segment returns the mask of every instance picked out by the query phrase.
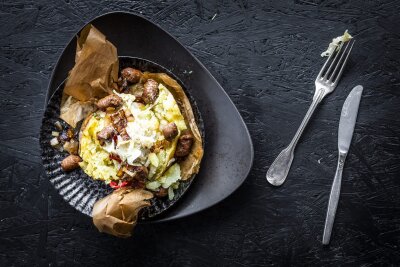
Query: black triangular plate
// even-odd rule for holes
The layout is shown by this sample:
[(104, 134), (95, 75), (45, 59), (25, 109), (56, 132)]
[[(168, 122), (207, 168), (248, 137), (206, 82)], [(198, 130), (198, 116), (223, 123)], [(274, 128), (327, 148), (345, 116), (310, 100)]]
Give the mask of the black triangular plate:
[[(195, 101), (204, 121), (205, 141), (205, 154), (201, 166), (200, 172), (196, 177), (184, 197), (165, 213), (157, 217), (152, 221), (164, 221), (183, 217), (203, 210), (221, 201), (235, 191), (243, 182), (251, 169), (254, 153), (251, 139), (245, 123), (234, 105), (218, 82), (200, 62), (184, 47), (174, 38), (158, 26), (143, 17), (134, 14), (122, 12), (113, 12), (101, 16), (90, 22), (102, 32), (117, 47), (119, 56), (125, 56), (141, 58), (154, 62), (168, 70), (184, 84), (187, 92)], [(76, 37), (69, 42), (55, 66), (50, 82), (47, 95), (47, 102), (62, 82), (66, 79), (68, 72), (74, 65)], [(79, 210), (79, 206), (67, 199), (70, 204)], [(90, 194), (90, 187), (85, 193)], [(88, 205), (93, 203), (87, 201)], [(105, 193), (93, 192), (100, 194)]]

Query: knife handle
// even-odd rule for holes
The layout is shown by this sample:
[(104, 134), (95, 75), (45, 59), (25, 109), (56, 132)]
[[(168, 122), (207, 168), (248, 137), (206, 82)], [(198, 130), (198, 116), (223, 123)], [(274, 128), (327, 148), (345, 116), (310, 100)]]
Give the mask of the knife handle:
[(338, 203), (340, 194), (341, 187), (342, 175), (344, 164), (347, 154), (348, 153), (339, 153), (338, 163), (334, 179), (331, 190), (326, 218), (325, 223), (323, 235), (323, 239), (322, 242), (324, 246), (329, 244), (333, 226), (334, 221)]

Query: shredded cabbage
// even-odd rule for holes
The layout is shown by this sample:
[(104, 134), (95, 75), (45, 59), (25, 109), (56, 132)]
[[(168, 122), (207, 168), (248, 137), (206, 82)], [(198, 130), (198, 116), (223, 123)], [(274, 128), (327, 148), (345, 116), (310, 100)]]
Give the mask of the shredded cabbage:
[(175, 195), (172, 187), (169, 187), (168, 190), (168, 194), (169, 200), (172, 200), (173, 199)]
[(335, 52), (338, 47), (340, 42), (342, 42), (344, 43), (348, 41), (353, 38), (348, 32), (348, 30), (346, 30), (342, 36), (339, 36), (331, 40), (333, 41), (329, 44), (329, 45), (326, 51), (324, 51), (321, 55), (321, 57), (325, 57), (329, 56), (333, 53)]
[(158, 167), (159, 164), (159, 160), (156, 154), (154, 153), (150, 153), (148, 157), (150, 161), (150, 162), (154, 167)]
[(179, 180), (181, 179), (181, 174), (180, 165), (176, 163), (175, 163), (160, 177), (159, 181), (161, 184), (163, 188), (168, 188), (173, 184)]
[(155, 191), (156, 190), (159, 188), (161, 184), (157, 181), (151, 181), (153, 182), (148, 182), (146, 185), (146, 187), (147, 189)]

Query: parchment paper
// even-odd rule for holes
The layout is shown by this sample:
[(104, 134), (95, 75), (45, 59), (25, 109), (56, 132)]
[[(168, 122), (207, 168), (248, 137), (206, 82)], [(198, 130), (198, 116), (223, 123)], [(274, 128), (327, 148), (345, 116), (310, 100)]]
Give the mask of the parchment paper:
[(116, 82), (118, 78), (118, 61), (117, 50), (113, 44), (106, 40), (105, 36), (92, 25), (88, 24), (81, 32), (77, 40), (77, 44), (75, 60), (75, 64), (73, 68), (70, 72), (63, 91), (61, 106), (60, 118), (65, 121), (73, 127), (76, 127), (76, 123), (83, 119), (95, 109), (94, 104), (95, 100), (111, 94)]
[(125, 238), (131, 236), (133, 229), (137, 222), (138, 217), (138, 213), (141, 209), (151, 205), (149, 200), (153, 197), (152, 193), (146, 190), (126, 188), (122, 188), (116, 190), (111, 194), (95, 203), (92, 213), (93, 218), (93, 222), (100, 232), (104, 232), (115, 236)]

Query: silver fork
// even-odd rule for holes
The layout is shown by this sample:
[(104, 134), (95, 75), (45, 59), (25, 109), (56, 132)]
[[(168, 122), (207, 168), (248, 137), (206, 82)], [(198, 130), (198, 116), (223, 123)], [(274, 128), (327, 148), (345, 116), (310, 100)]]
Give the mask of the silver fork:
[(295, 135), (289, 145), (281, 151), (268, 170), (266, 176), (268, 182), (275, 186), (279, 186), (283, 184), (287, 176), (294, 157), (294, 150), (306, 126), (315, 110), (324, 97), (333, 91), (336, 87), (340, 79), (355, 41), (350, 40), (343, 50), (344, 43), (340, 43), (338, 49), (330, 55), (320, 71), (315, 81), (315, 91), (312, 103)]

